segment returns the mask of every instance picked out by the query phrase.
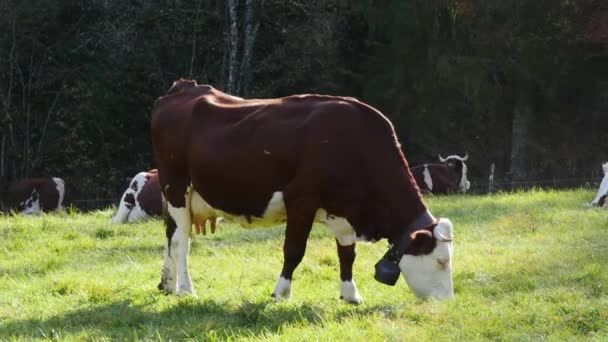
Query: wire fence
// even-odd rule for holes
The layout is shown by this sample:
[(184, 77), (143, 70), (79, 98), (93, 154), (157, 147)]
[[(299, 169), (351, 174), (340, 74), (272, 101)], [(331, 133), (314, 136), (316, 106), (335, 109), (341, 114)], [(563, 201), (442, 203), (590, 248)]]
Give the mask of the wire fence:
[[(597, 189), (602, 179), (597, 177), (572, 177), (570, 178), (555, 178), (531, 179), (520, 181), (515, 181), (487, 179), (477, 178), (470, 179), (471, 183), (469, 193), (478, 195), (489, 194), (497, 192), (505, 192), (535, 188), (548, 189), (567, 189), (580, 188)], [(118, 194), (115, 198), (98, 198), (78, 199), (73, 201), (75, 206), (81, 210), (95, 210), (104, 209), (110, 206), (118, 206), (122, 194)]]
[(489, 180), (477, 179), (471, 180), (471, 187), (470, 192), (477, 194), (492, 193), (500, 191), (504, 191), (523, 190), (532, 188), (553, 189), (586, 188), (593, 188), (598, 186), (603, 178), (587, 177), (573, 177), (571, 178), (559, 178), (537, 179), (532, 179), (516, 181), (502, 180)]

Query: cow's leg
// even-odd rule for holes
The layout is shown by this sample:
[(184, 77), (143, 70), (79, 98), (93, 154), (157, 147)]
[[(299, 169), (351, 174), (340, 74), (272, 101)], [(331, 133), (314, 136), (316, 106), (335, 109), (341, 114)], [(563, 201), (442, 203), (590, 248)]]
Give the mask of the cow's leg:
[(167, 292), (179, 295), (188, 294), (194, 295), (191, 279), (188, 270), (188, 255), (190, 244), (191, 227), (190, 204), (190, 193), (186, 182), (175, 180), (173, 184), (165, 188), (165, 197), (167, 200), (167, 231), (166, 229), (167, 243), (165, 249), (165, 256), (164, 265), (159, 288)]
[(176, 294), (179, 295), (189, 294), (194, 295), (192, 284), (188, 269), (188, 256), (190, 244), (191, 226), (191, 219), (187, 201), (185, 207), (174, 207), (168, 204), (168, 213), (175, 222), (176, 228), (168, 243), (170, 247), (168, 251), (169, 256), (174, 259), (175, 267), (175, 272), (177, 277)]
[(304, 256), (308, 237), (311, 230), (317, 208), (313, 201), (290, 201), (286, 197), (287, 222), (283, 252), (284, 252), (284, 259), (283, 268), (272, 296), (278, 301), (282, 299), (288, 299), (290, 295), (292, 276), (294, 271), (301, 261)]
[(161, 281), (158, 286), (158, 290), (164, 291), (168, 293), (176, 293), (177, 280), (175, 259), (172, 252), (172, 246), (171, 242), (172, 238), (175, 233), (177, 227), (176, 223), (171, 216), (167, 213), (165, 218), (167, 242), (164, 252), (164, 262), (163, 269), (161, 275)]
[(350, 245), (342, 246), (337, 239), (337, 249), (340, 266), (340, 277), (341, 281), (340, 294), (340, 298), (349, 303), (355, 304), (359, 304), (363, 302), (363, 300), (359, 293), (352, 275), (353, 264), (356, 256), (355, 248), (356, 244), (354, 243)]

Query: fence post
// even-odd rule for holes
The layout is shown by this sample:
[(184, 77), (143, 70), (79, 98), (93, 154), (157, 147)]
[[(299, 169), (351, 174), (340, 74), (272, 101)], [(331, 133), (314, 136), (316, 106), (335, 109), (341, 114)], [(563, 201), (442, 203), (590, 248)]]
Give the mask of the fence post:
[(490, 172), (488, 184), (488, 193), (494, 193), (495, 189), (494, 175), (495, 171), (495, 164), (493, 161), (490, 168)]

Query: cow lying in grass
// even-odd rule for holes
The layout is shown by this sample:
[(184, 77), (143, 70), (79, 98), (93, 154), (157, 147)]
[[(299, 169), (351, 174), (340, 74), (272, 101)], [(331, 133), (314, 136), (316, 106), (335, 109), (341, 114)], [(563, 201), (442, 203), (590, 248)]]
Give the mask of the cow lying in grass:
[(151, 127), (154, 153), (158, 168), (160, 183), (168, 209), (164, 266), (159, 289), (179, 295), (195, 294), (188, 268), (188, 257), (192, 224), (201, 224), (212, 218), (221, 217), (238, 222), (245, 227), (263, 227), (286, 223), (283, 267), (273, 294), (276, 300), (289, 298), (293, 273), (303, 257), (313, 222), (323, 222), (336, 236), (340, 270), (340, 294), (347, 302), (358, 303), (362, 301), (352, 274), (356, 242), (387, 239), (392, 246), (376, 266), (376, 280), (394, 286), (401, 272), (415, 294), (422, 297), (451, 298), (453, 294), (452, 271), (452, 223), (446, 219), (437, 219), (428, 211), (406, 161), (391, 122), (377, 110), (353, 98), (316, 95), (299, 95), (276, 99), (247, 100), (226, 94), (207, 85), (199, 85), (193, 80), (179, 80), (154, 104)]
[(8, 211), (14, 210), (24, 215), (35, 215), (43, 212), (58, 211), (63, 209), (72, 205), (75, 194), (74, 188), (67, 184), (63, 179), (56, 177), (38, 177), (36, 178), (27, 178), (14, 182), (10, 184), (2, 199), (4, 210)]
[[(112, 219), (112, 223), (130, 223), (154, 217), (158, 217), (162, 216), (163, 210), (163, 201), (159, 181), (158, 173), (156, 169), (138, 173), (130, 182), (129, 186), (124, 192), (115, 215)], [(206, 235), (206, 222), (194, 224), (195, 233)], [(208, 218), (211, 233), (215, 233), (217, 218)]]
[(591, 203), (591, 205), (608, 208), (608, 200), (607, 202), (608, 194), (608, 162), (602, 165), (604, 173), (604, 177), (601, 183), (596, 196)]
[(113, 223), (117, 223), (134, 222), (152, 217), (160, 217), (162, 214), (162, 198), (157, 169), (147, 171), (138, 173), (130, 182), (129, 186), (123, 194), (116, 213), (112, 220)]

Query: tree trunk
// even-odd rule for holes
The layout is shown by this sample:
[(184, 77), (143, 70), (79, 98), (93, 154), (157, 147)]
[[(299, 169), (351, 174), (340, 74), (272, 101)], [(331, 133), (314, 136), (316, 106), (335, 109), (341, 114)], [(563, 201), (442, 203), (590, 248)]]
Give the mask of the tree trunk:
[(193, 23), (193, 29), (191, 47), (191, 56), (188, 76), (193, 79), (193, 72), (194, 64), (196, 56), (197, 44), (196, 46), (197, 40), (198, 27), (200, 20), (200, 15), (202, 3), (202, 1), (199, 1), (197, 7), (196, 12), (195, 19)]
[(258, 17), (259, 10), (263, 4), (264, 0), (246, 0), (245, 27), (242, 59), (241, 64), (241, 70), (240, 79), (237, 91), (239, 95), (247, 96), (249, 92), (249, 86), (251, 79), (252, 71), (251, 73), (250, 64), (254, 45), (259, 25), (259, 15)]
[(513, 113), (512, 128), (510, 173), (513, 187), (516, 187), (518, 183), (526, 180), (528, 174), (527, 170), (528, 164), (527, 157), (528, 153), (530, 124), (532, 115), (532, 99), (533, 95), (531, 89), (527, 87), (522, 87), (517, 98)]
[(0, 191), (5, 188), (2, 186), (4, 186), (3, 182), (5, 174), (4, 169), (5, 171), (5, 150), (6, 136), (4, 133), (2, 136), (0, 151), (0, 181)]
[(238, 53), (238, 18), (237, 14), (238, 0), (227, 0), (228, 20), (228, 78), (226, 90), (229, 94), (236, 94), (237, 87), (238, 67), (238, 63), (237, 59)]

